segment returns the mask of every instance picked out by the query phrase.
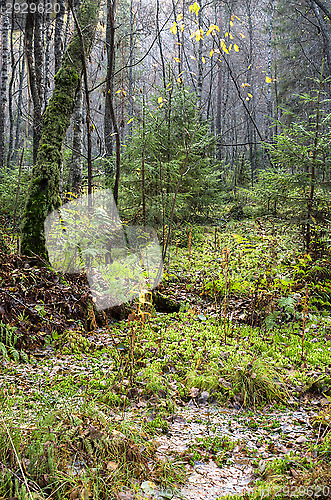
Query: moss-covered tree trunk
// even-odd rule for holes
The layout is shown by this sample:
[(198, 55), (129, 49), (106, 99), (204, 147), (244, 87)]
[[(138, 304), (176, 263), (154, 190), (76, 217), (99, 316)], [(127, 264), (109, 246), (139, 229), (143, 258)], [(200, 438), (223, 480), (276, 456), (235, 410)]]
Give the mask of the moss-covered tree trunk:
[(34, 167), (23, 221), (21, 247), (22, 253), (28, 255), (33, 253), (47, 258), (47, 251), (45, 242), (44, 221), (49, 213), (60, 206), (61, 202), (59, 194), (60, 182), (60, 170), (63, 145), (73, 110), (77, 88), (80, 83), (83, 69), (83, 60), (90, 55), (93, 44), (99, 13), (100, 0), (83, 0), (77, 16), (84, 44), (76, 31), (63, 58), (60, 69), (55, 76), (55, 87), (42, 121), (42, 133), (38, 150), (36, 163)]

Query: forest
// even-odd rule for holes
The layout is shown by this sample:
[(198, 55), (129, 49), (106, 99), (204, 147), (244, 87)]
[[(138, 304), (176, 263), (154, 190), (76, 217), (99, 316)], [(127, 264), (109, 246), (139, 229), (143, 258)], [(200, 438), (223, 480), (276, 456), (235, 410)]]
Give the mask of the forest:
[(255, 500), (331, 498), (331, 0), (0, 0), (0, 500)]

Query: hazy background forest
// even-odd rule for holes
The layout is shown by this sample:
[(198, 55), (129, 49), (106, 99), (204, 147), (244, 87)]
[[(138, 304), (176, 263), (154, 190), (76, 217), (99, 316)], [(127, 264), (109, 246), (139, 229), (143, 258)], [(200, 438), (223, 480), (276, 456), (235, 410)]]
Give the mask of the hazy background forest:
[[(256, 0), (195, 2), (171, 1), (154, 2), (110, 0), (101, 4), (95, 42), (87, 64), (88, 95), (83, 80), (77, 91), (71, 122), (64, 144), (60, 183), (61, 198), (65, 201), (68, 192), (81, 193), (105, 187), (112, 187), (122, 219), (137, 222), (146, 221), (164, 229), (171, 217), (174, 194), (178, 191), (173, 216), (175, 223), (217, 223), (228, 216), (284, 215), (300, 226), (307, 247), (315, 226), (329, 224), (330, 190), (330, 84), (328, 79), (331, 69), (330, 6), (325, 0), (299, 1)], [(0, 161), (1, 169), (1, 214), (4, 224), (19, 232), (29, 181), (36, 158), (42, 127), (42, 117), (54, 89), (54, 79), (74, 30), (74, 13), (80, 3), (20, 1), (14, 3), (2, 1), (1, 13)]]

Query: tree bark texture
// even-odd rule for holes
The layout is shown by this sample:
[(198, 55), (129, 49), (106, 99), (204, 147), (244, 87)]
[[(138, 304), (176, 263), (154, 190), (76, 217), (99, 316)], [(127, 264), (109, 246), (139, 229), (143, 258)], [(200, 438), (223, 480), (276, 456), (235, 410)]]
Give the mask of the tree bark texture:
[(328, 73), (327, 77), (331, 75), (331, 46), (330, 33), (321, 13), (318, 6), (317, 5), (313, 0), (311, 3), (315, 15), (320, 27), (323, 36), (324, 44), (324, 49), (326, 56)]
[(74, 194), (79, 194), (81, 190), (83, 166), (83, 95), (81, 87), (78, 89), (73, 117), (73, 133), (72, 152), (72, 156), (70, 165), (68, 187)]
[(5, 107), (7, 100), (7, 91), (8, 69), (8, 37), (9, 25), (8, 16), (6, 12), (6, 7), (4, 4), (2, 15), (2, 31), (1, 35), (2, 41), (2, 54), (0, 78), (1, 78), (0, 87), (0, 169), (3, 170), (5, 166)]
[(54, 45), (55, 67), (55, 75), (59, 71), (61, 64), (61, 60), (63, 52), (63, 47), (62, 34), (64, 21), (65, 7), (64, 0), (58, 0), (59, 6), (59, 10), (56, 16), (55, 24), (54, 41)]
[(43, 64), (42, 22), (42, 16), (38, 11), (34, 12), (30, 12), (30, 4), (35, 3), (30, 0), (28, 1), (29, 10), (26, 17), (25, 34), (25, 47), (28, 69), (30, 91), (33, 104), (33, 163), (36, 164), (39, 143), (41, 135), (42, 119), (43, 82), (43, 76), (42, 72)]
[(107, 159), (106, 168), (105, 172), (107, 177), (110, 178), (112, 174), (112, 170), (109, 161), (113, 153), (113, 147), (112, 132), (113, 134), (112, 120), (110, 108), (111, 107), (110, 102), (113, 98), (113, 78), (115, 63), (115, 33), (114, 18), (116, 6), (116, 0), (107, 0), (107, 16), (106, 39), (107, 65), (107, 69), (105, 101), (104, 126), (105, 155)]

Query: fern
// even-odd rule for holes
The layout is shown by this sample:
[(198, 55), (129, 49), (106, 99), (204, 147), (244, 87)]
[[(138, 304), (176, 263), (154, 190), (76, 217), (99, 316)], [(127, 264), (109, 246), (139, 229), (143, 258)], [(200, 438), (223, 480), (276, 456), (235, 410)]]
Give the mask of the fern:
[(15, 347), (18, 340), (18, 336), (16, 335), (17, 327), (11, 326), (4, 323), (0, 321), (0, 354), (6, 359), (12, 358), (14, 361), (19, 362), (20, 358), (27, 363), (28, 357), (26, 353), (21, 350), (21, 354)]
[(9, 354), (11, 358), (13, 358), (15, 362), (19, 362), (20, 358), (20, 355), (18, 351), (11, 345), (10, 344), (7, 348)]
[(0, 343), (0, 352), (3, 357), (7, 360), (9, 359), (9, 358), (6, 346), (1, 342)]

